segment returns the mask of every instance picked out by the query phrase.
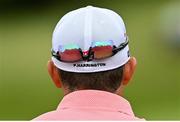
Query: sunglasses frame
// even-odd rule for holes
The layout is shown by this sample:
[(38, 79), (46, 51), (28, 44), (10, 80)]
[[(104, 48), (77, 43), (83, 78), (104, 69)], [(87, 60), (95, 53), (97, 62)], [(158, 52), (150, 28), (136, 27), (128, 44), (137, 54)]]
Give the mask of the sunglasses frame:
[[(88, 53), (84, 54), (81, 48), (78, 49), (82, 57), (83, 62), (84, 61), (92, 61), (94, 58), (95, 60), (94, 56), (94, 52), (92, 51), (92, 47), (90, 47), (88, 51)], [(129, 41), (127, 39), (125, 42), (120, 44), (120, 45), (116, 47), (117, 46), (113, 45), (112, 54), (113, 55), (109, 56), (110, 57), (115, 55), (117, 53), (123, 49), (128, 45)], [(62, 62), (78, 62), (76, 61), (67, 61), (61, 60), (61, 58), (59, 54), (59, 50), (58, 52), (56, 52), (52, 49), (51, 48), (51, 53), (53, 57), (54, 57), (58, 60)], [(80, 61), (81, 61), (81, 60), (77, 60)], [(107, 56), (106, 58), (108, 58)], [(102, 57), (101, 59), (103, 59)]]

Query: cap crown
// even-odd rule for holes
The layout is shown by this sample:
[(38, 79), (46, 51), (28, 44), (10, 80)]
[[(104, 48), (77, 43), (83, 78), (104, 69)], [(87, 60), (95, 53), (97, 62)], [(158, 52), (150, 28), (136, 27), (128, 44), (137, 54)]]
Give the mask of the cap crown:
[[(61, 45), (73, 44), (77, 44), (83, 51), (85, 51), (89, 49), (92, 43), (92, 41), (105, 41), (112, 40), (115, 46), (117, 46), (126, 41), (127, 36), (126, 35), (126, 31), (124, 23), (122, 19), (118, 14), (113, 11), (108, 9), (89, 6), (82, 8), (70, 12), (63, 16), (56, 26), (54, 31), (53, 34), (52, 43), (52, 47), (54, 51), (58, 51), (58, 47)], [(100, 61), (102, 63), (106, 63), (106, 66), (100, 67), (88, 67), (75, 67), (74, 63), (66, 63), (55, 60), (57, 59), (52, 58), (56, 66), (61, 69), (66, 71), (77, 72), (95, 72), (107, 70), (111, 69), (116, 68), (124, 64), (129, 59), (128, 55), (129, 47), (125, 47), (122, 51), (110, 58), (103, 60)], [(94, 62), (95, 61), (90, 61), (92, 62), (78, 62), (82, 64), (88, 64), (99, 63), (99, 61)], [(113, 62), (117, 62), (113, 64), (112, 65)]]
[(73, 43), (79, 45), (81, 49), (86, 50), (88, 50), (93, 40), (94, 41), (104, 41), (113, 40), (114, 44), (117, 46), (121, 43), (125, 41), (126, 37), (125, 36), (126, 31), (124, 23), (121, 17), (116, 13), (111, 10), (100, 8), (90, 6), (86, 6), (88, 7), (81, 8), (70, 12), (63, 16), (61, 19), (58, 23), (54, 31), (53, 36), (53, 47), (55, 51), (57, 51), (59, 45), (64, 45)]

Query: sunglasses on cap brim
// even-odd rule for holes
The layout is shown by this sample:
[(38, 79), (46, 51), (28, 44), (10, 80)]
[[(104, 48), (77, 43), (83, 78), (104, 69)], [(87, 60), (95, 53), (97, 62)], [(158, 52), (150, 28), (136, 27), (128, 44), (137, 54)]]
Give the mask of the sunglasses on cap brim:
[(53, 50), (51, 50), (51, 52), (52, 56), (56, 58), (58, 60), (62, 62), (70, 62), (87, 61), (92, 61), (93, 59), (97, 60), (106, 58), (110, 57), (114, 55), (123, 49), (128, 45), (129, 41), (127, 40), (123, 43), (122, 43), (118, 46), (113, 45), (113, 41), (111, 40), (107, 41), (93, 41), (91, 45), (91, 46), (88, 51), (82, 51), (82, 50), (78, 45), (74, 44), (63, 45), (59, 46), (58, 51), (56, 52)]

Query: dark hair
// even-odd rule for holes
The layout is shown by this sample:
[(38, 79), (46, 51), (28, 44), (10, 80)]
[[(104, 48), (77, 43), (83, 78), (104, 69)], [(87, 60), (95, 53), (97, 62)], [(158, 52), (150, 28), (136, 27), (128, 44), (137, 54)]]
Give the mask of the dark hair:
[(111, 70), (99, 72), (91, 73), (77, 73), (69, 72), (58, 69), (59, 70), (59, 74), (61, 78), (62, 82), (63, 85), (68, 88), (71, 92), (75, 90), (91, 89), (96, 90), (100, 90), (112, 92), (115, 92), (118, 88), (120, 86), (123, 74), (123, 66), (120, 67), (112, 70)]

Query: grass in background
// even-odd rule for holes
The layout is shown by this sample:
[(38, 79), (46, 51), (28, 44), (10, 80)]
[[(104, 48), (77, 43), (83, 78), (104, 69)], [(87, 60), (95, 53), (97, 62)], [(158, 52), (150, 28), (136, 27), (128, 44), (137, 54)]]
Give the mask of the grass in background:
[[(56, 109), (57, 106), (62, 98), (62, 91), (56, 88), (49, 77), (46, 68), (47, 59), (50, 59), (51, 39), (52, 33), (55, 26), (59, 19), (67, 12), (76, 8), (83, 7), (87, 3), (63, 5), (59, 4), (50, 7), (39, 9), (23, 11), (23, 9), (19, 8), (13, 12), (8, 12), (8, 14), (4, 14), (1, 19), (0, 28), (0, 98), (0, 120), (29, 120), (43, 113)], [(93, 2), (93, 4), (91, 5), (109, 8), (114, 10), (122, 16), (125, 22), (130, 41), (131, 54), (138, 58), (137, 70), (133, 79), (126, 89), (125, 96), (131, 103), (135, 113), (138, 117), (143, 117), (148, 120), (176, 120), (180, 119), (180, 97), (179, 93), (180, 85), (179, 81), (180, 81), (179, 75), (180, 71), (180, 57), (174, 54), (172, 50), (168, 50), (165, 45), (156, 36), (159, 23), (158, 17), (162, 6), (168, 4), (168, 2), (155, 2), (141, 3), (129, 2), (129, 1), (121, 3), (120, 1), (106, 1), (102, 2)]]

